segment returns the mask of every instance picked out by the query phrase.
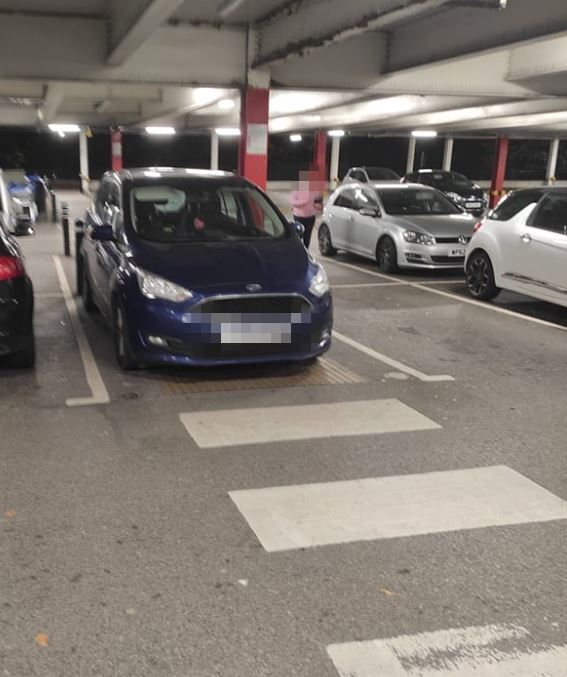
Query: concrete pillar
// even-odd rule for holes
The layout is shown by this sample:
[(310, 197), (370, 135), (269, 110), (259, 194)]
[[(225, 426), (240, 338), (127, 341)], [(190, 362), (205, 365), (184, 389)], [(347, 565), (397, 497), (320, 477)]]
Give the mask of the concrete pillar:
[(411, 135), (409, 139), (408, 150), (406, 168), (406, 173), (409, 173), (413, 171), (415, 162), (416, 144), (416, 138)]
[(113, 171), (119, 171), (123, 169), (122, 137), (122, 131), (115, 130), (111, 132), (111, 167)]
[(265, 190), (267, 183), (268, 157), (269, 92), (267, 88), (246, 87), (242, 92), (241, 113), (241, 133), (239, 151), (239, 173), (246, 178)]
[(504, 185), (506, 174), (506, 169), (509, 145), (509, 138), (499, 137), (496, 142), (496, 149), (494, 160), (490, 194), (490, 208), (495, 207), (504, 193)]
[(90, 182), (88, 148), (88, 139), (86, 131), (87, 130), (81, 129), (79, 136), (80, 171), (81, 193), (88, 195), (89, 193)]
[(443, 159), (443, 170), (447, 171), (451, 171), (453, 153), (454, 141), (453, 137), (449, 136), (445, 140), (444, 154)]
[(214, 129), (211, 134), (210, 166), (211, 170), (219, 170), (219, 137)]
[(546, 174), (546, 185), (553, 185), (556, 180), (556, 172), (558, 157), (560, 139), (555, 139), (551, 140), (550, 145), (548, 158), (548, 162)]
[(331, 159), (330, 166), (330, 179), (331, 187), (333, 188), (337, 186), (339, 182), (340, 151), (341, 143), (341, 138), (337, 136), (332, 137)]

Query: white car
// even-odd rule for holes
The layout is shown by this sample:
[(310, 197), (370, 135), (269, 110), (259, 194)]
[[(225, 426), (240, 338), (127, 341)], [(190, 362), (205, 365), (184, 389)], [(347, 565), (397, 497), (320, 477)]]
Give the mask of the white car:
[(487, 300), (496, 297), (502, 288), (567, 307), (567, 188), (521, 189), (513, 193), (475, 227), (475, 231), (467, 249), (465, 264), (467, 286), (470, 293), (476, 299)]
[(12, 200), (7, 188), (7, 185), (4, 178), (2, 170), (0, 168), (0, 220), (9, 233), (15, 233), (16, 229), (16, 218), (13, 209)]

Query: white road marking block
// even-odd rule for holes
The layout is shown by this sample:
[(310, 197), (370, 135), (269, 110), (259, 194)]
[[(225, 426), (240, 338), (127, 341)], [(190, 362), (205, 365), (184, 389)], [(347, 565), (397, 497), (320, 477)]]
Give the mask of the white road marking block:
[(59, 257), (53, 255), (53, 259), (63, 296), (82, 360), (87, 381), (92, 393), (92, 397), (76, 398), (67, 398), (66, 403), (68, 407), (86, 406), (100, 404), (106, 404), (111, 401), (83, 327), (80, 320), (76, 303), (69, 286), (68, 281)]
[(264, 443), (288, 440), (302, 440), (309, 439), (439, 429), (441, 426), (395, 399), (346, 402), (295, 406), (206, 411), (180, 414), (181, 421), (200, 448), (209, 448)]
[(315, 484), (288, 486), (230, 492), (230, 496), (266, 550), (272, 552), (308, 547), (420, 535), (479, 528), (567, 519), (567, 503), (517, 472), (505, 466), (490, 467)]
[(326, 649), (341, 677), (565, 677), (567, 673), (567, 646), (544, 645), (535, 642), (524, 628), (512, 625), (489, 625), (402, 636), (396, 638), (331, 645)]

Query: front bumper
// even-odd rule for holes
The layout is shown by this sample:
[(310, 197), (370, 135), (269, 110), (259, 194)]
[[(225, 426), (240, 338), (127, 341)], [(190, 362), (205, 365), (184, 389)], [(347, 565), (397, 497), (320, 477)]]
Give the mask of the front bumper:
[[(126, 310), (132, 348), (139, 362), (151, 364), (198, 366), (263, 363), (289, 361), (302, 361), (314, 358), (328, 351), (331, 345), (331, 335), (333, 319), (332, 302), (330, 295), (314, 302), (309, 313), (295, 313), (291, 316), (279, 313), (253, 316), (232, 314), (219, 317), (198, 314), (193, 307), (180, 307), (166, 302), (146, 300), (138, 295), (135, 303), (131, 302), (126, 306)], [(257, 343), (251, 338), (247, 331), (260, 338)]]
[[(432, 269), (463, 269), (467, 244), (455, 243), (447, 243), (431, 245), (421, 245), (405, 243), (399, 248), (398, 265), (403, 268)], [(454, 254), (459, 251), (459, 256)]]

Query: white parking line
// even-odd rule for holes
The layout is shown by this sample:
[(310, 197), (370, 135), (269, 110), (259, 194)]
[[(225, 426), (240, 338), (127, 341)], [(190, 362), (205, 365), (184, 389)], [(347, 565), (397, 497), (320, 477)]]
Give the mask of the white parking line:
[(445, 297), (455, 301), (469, 304), (487, 310), (496, 312), (525, 321), (547, 327), (563, 331), (567, 331), (567, 326), (560, 325), (549, 321), (540, 319), (485, 302), (480, 301), (448, 292), (428, 286), (432, 283), (423, 283), (406, 281), (400, 282), (399, 279), (389, 275), (374, 272), (355, 265), (333, 260), (332, 264), (340, 266), (393, 282), (398, 282), (402, 286), (408, 286)]
[(356, 480), (233, 491), (229, 495), (258, 538), (265, 550), (271, 552), (326, 545), (405, 537), (490, 527), (567, 519), (567, 502), (506, 466), (488, 467)]
[(358, 401), (290, 406), (204, 411), (180, 414), (181, 420), (199, 447), (207, 448), (322, 438), (439, 429), (439, 425), (395, 399)]
[(378, 282), (374, 283), (360, 283), (338, 284), (331, 284), (333, 290), (338, 289), (358, 288), (375, 287), (401, 286), (405, 283), (397, 282)]
[(538, 675), (549, 677), (564, 677), (567, 673), (567, 645), (559, 646), (537, 642), (525, 628), (513, 625), (478, 626), (401, 636), (393, 638), (331, 645), (326, 649), (341, 677), (440, 677), (534, 677)]
[(68, 407), (86, 406), (100, 404), (107, 404), (111, 400), (97, 365), (89, 343), (80, 320), (76, 303), (69, 286), (68, 281), (59, 257), (54, 255), (53, 259), (62, 293), (82, 360), (87, 382), (92, 393), (92, 397), (78, 398), (67, 398), (66, 403)]
[(374, 359), (384, 363), (421, 381), (429, 383), (442, 382), (455, 382), (455, 377), (448, 375), (428, 375), (421, 372), (379, 352), (333, 329), (333, 338), (342, 342)]

